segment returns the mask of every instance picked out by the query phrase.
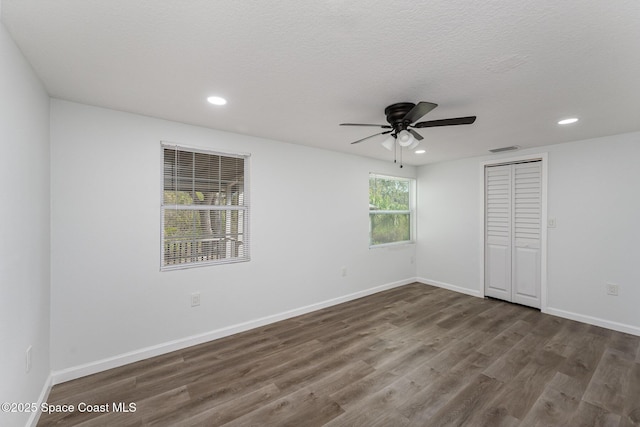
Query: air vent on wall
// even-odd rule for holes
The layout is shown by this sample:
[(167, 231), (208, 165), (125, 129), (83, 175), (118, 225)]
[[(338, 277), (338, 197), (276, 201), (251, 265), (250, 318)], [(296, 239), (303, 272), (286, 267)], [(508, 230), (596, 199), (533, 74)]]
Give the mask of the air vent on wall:
[(512, 146), (504, 147), (492, 149), (488, 150), (492, 153), (497, 153), (506, 151), (510, 151), (519, 149), (521, 147), (513, 145), (515, 146)]

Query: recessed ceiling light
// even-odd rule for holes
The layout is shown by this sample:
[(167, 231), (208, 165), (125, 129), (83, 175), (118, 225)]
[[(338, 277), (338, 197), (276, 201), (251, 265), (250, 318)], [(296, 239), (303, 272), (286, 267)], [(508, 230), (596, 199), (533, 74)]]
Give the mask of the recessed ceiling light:
[(422, 154), (426, 153), (426, 150), (422, 149), (421, 150), (417, 150), (416, 149), (415, 154)]
[(214, 105), (220, 105), (218, 106), (225, 105), (227, 102), (227, 100), (221, 97), (217, 96), (211, 96), (207, 98), (207, 100), (208, 102)]
[(576, 118), (568, 118), (558, 121), (559, 126), (560, 125), (565, 125), (575, 123), (580, 119)]

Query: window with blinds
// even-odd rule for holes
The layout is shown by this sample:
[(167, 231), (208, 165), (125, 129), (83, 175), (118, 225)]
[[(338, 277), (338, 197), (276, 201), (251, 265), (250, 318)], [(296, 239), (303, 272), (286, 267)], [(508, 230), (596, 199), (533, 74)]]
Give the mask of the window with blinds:
[(369, 213), (370, 235), (370, 246), (374, 246), (401, 243), (410, 243), (413, 239), (413, 218), (414, 180), (407, 178), (393, 177), (370, 173), (369, 178)]
[(162, 216), (161, 270), (245, 261), (249, 261), (249, 203), (247, 183), (248, 179), (248, 156), (212, 152), (162, 144), (163, 174), (161, 211)]

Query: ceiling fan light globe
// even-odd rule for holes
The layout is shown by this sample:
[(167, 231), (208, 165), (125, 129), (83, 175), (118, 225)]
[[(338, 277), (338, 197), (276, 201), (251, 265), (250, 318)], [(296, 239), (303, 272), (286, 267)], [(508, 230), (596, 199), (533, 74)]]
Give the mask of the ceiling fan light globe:
[(399, 132), (397, 136), (397, 138), (399, 145), (403, 147), (407, 147), (414, 143), (415, 139), (407, 130), (402, 130), (404, 131)]
[(392, 151), (394, 147), (395, 141), (394, 137), (390, 135), (380, 144), (384, 147), (384, 148), (390, 151)]
[(421, 142), (414, 138), (414, 142), (407, 147), (412, 150), (418, 147), (420, 143)]

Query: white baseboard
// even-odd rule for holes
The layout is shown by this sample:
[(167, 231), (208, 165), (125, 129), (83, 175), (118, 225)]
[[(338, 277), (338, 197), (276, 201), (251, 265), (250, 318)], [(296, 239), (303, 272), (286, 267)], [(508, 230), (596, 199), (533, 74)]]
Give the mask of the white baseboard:
[[(544, 313), (597, 326), (633, 335), (640, 336), (640, 327), (630, 325), (590, 316), (567, 311), (550, 307), (547, 307), (542, 310)], [(419, 277), (414, 280), (424, 284), (431, 285), (477, 297), (484, 297), (482, 292), (434, 280)]]
[[(46, 402), (49, 394), (53, 385), (53, 377), (50, 373), (46, 380), (42, 390), (38, 398), (37, 403), (39, 409), (43, 405), (41, 404)], [(39, 420), (41, 414), (40, 410), (32, 412), (25, 426), (31, 427), (35, 427)]]
[(640, 336), (640, 327), (625, 324), (599, 318), (558, 309), (547, 307), (544, 312), (548, 314), (597, 326), (613, 330), (638, 336)]
[(418, 281), (415, 277), (390, 283), (306, 306), (211, 331), (136, 350), (85, 364), (52, 372), (51, 377), (54, 385), (142, 360), (203, 343), (259, 327), (349, 301), (377, 293), (386, 290), (405, 285)]
[(424, 284), (436, 286), (442, 288), (461, 293), (477, 297), (483, 298), (484, 296), (480, 291), (446, 283), (434, 280), (419, 277), (414, 280)]

